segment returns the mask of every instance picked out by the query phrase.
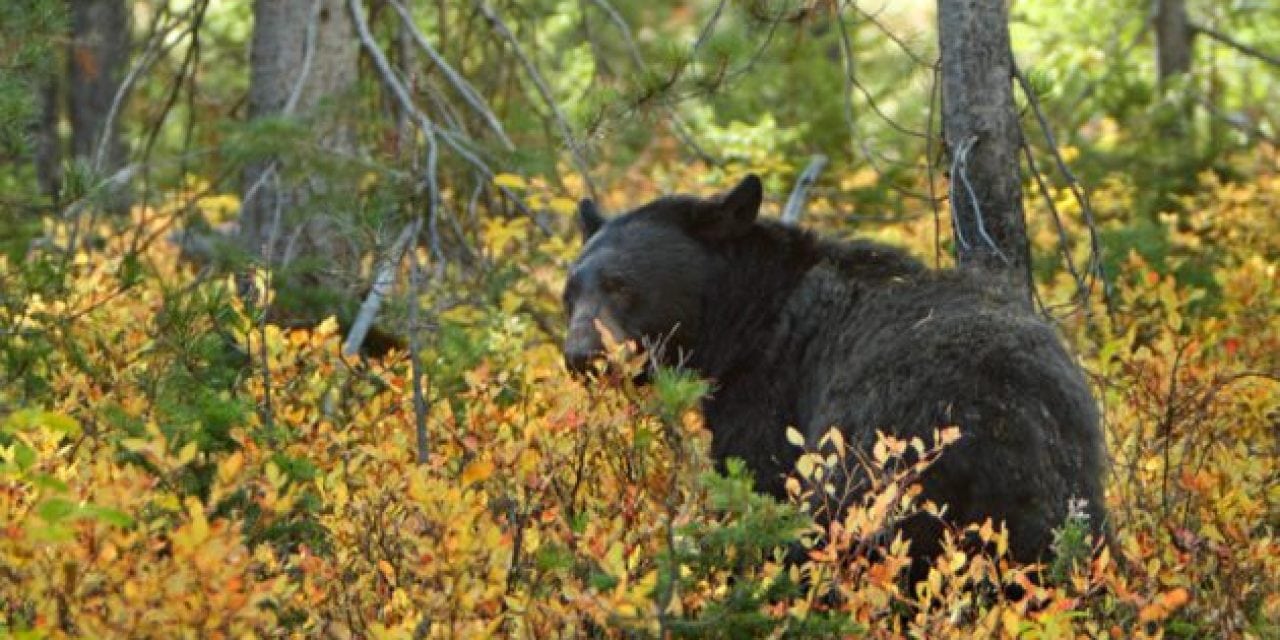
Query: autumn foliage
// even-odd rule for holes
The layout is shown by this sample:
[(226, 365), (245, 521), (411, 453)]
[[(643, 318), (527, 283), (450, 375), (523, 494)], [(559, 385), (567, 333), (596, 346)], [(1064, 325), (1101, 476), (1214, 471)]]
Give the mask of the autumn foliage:
[[(1103, 409), (1111, 459), (1107, 498), (1117, 545), (1096, 554), (1079, 523), (1064, 522), (1053, 566), (1014, 566), (1001, 556), (1008, 538), (996, 522), (957, 532), (926, 581), (910, 589), (898, 579), (907, 544), (882, 535), (904, 513), (945, 508), (917, 502), (914, 481), (960, 432), (944, 430), (932, 442), (883, 440), (871, 451), (850, 451), (834, 431), (824, 449), (801, 457), (788, 505), (757, 496), (735, 464), (727, 477), (713, 472), (695, 402), (707, 385), (684, 372), (663, 371), (646, 387), (625, 380), (587, 387), (564, 373), (554, 335), (563, 265), (572, 253), (568, 195), (535, 181), (504, 178), (553, 224), (548, 236), (524, 216), (487, 220), (482, 250), (495, 280), (470, 301), (443, 298), (453, 272), (420, 300), (433, 326), (424, 348), (429, 452), (418, 464), (410, 360), (402, 351), (379, 359), (343, 358), (336, 322), (287, 331), (259, 320), (271, 290), (265, 273), (250, 297), (235, 277), (199, 277), (163, 239), (172, 211), (137, 208), (129, 225), (75, 230), (99, 240), (71, 256), (58, 252), (73, 231), (66, 221), (47, 222), (48, 244), (26, 263), (0, 262), (0, 618), (0, 632), (23, 637), (834, 637), (1275, 637), (1280, 631), (1280, 320), (1280, 165), (1271, 151), (1244, 159), (1257, 178), (1238, 183), (1206, 176), (1183, 214), (1168, 214), (1143, 242), (1160, 250), (1112, 255), (1111, 287), (1080, 305), (1052, 306), (1074, 295), (1070, 278), (1046, 275), (1040, 291), (1083, 360)], [(841, 489), (822, 482), (832, 465), (864, 465), (875, 484), (862, 502), (816, 537), (805, 495)], [(1103, 230), (1117, 226), (1131, 192), (1119, 178), (1093, 194)], [(934, 221), (924, 218), (880, 233), (932, 259)], [(1058, 236), (1030, 199), (1034, 245), (1051, 255)], [(638, 179), (604, 201), (615, 206), (650, 195), (657, 187)], [(820, 199), (805, 223), (834, 231), (836, 218)], [(193, 204), (215, 218), (226, 202), (201, 196)], [(64, 266), (66, 278), (50, 278), (50, 263)], [(978, 554), (961, 537), (986, 543)], [(173, 209), (193, 198), (180, 192)]]

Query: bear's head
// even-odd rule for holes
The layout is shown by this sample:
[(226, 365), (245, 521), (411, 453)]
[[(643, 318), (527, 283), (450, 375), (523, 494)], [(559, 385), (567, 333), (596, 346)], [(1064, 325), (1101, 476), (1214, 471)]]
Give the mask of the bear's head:
[(623, 215), (606, 220), (590, 199), (580, 202), (578, 219), (585, 246), (570, 268), (563, 297), (569, 327), (563, 348), (567, 367), (576, 373), (588, 372), (603, 353), (604, 342), (598, 327), (603, 327), (618, 341), (631, 341), (642, 347), (662, 346), (657, 355), (670, 362), (695, 349), (707, 287), (715, 287), (714, 276), (720, 267), (715, 246), (748, 232), (755, 223), (764, 193), (759, 177), (750, 174), (730, 191), (714, 198), (678, 196), (662, 197)]

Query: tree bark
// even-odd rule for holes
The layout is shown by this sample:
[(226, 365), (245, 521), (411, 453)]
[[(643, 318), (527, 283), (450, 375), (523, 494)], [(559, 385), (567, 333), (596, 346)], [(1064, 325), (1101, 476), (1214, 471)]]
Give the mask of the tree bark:
[[(68, 62), (68, 114), (71, 126), (71, 153), (89, 163), (99, 177), (109, 177), (125, 165), (127, 152), (120, 134), (120, 116), (107, 122), (129, 62), (130, 42), (130, 12), (125, 0), (74, 0), (70, 2), (71, 40)], [(128, 207), (128, 199), (122, 190), (108, 198), (107, 209), (118, 211)]]
[(942, 118), (945, 142), (951, 159), (950, 198), (958, 261), (962, 267), (981, 267), (1006, 279), (1031, 304), (1031, 287), (1029, 249), (1026, 234), (1018, 154), (1021, 147), (1022, 133), (1012, 94), (1013, 62), (1008, 29), (1008, 14), (1005, 0), (938, 0), (938, 25), (941, 54)]
[(1188, 19), (1184, 0), (1155, 0), (1155, 14), (1156, 50), (1158, 79), (1162, 85), (1172, 78), (1188, 73), (1191, 68), (1192, 39), (1194, 34)]
[[(342, 118), (317, 110), (323, 101), (340, 99), (354, 88), (358, 73), (358, 46), (350, 15), (343, 0), (256, 0), (253, 7), (254, 29), (251, 45), (248, 114), (251, 119), (285, 115), (303, 119), (314, 136), (310, 142), (317, 148), (348, 156), (354, 149), (354, 130)], [(305, 180), (290, 180), (288, 167), (277, 157), (253, 164), (243, 173), (243, 192), (239, 242), (243, 249), (269, 267), (282, 267), (295, 258), (312, 257), (334, 258), (336, 238), (331, 220), (304, 212), (304, 205), (331, 190), (323, 175), (308, 175)]]
[(61, 189), (61, 179), (62, 143), (58, 130), (60, 110), (59, 95), (59, 81), (56, 73), (51, 73), (38, 83), (38, 118), (32, 128), (32, 144), (37, 185), (41, 195), (47, 198), (49, 202), (56, 202)]

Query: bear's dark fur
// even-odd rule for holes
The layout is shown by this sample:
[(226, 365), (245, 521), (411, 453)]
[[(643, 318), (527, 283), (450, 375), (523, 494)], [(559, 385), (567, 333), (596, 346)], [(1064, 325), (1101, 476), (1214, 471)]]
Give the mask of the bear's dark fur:
[[(869, 448), (878, 429), (905, 439), (917, 436), (930, 443), (935, 427), (958, 425), (962, 436), (922, 478), (923, 497), (948, 506), (948, 521), (959, 525), (989, 518), (1009, 526), (1011, 555), (1021, 561), (1047, 559), (1054, 529), (1064, 524), (1070, 499), (1084, 499), (1097, 540), (1102, 527), (1104, 454), (1097, 410), (1081, 372), (1052, 329), (997, 287), (970, 273), (930, 270), (897, 249), (867, 242), (832, 242), (798, 229), (756, 219), (762, 195), (760, 181), (752, 176), (719, 198), (664, 197), (606, 222), (588, 200), (583, 202), (579, 217), (587, 242), (571, 269), (564, 297), (570, 325), (565, 347), (566, 363), (578, 372), (589, 368), (602, 347), (594, 320), (618, 336), (636, 340), (666, 338), (668, 356), (684, 354), (686, 364), (713, 382), (714, 392), (703, 403), (715, 458), (740, 457), (754, 473), (758, 490), (779, 497), (799, 451), (786, 442), (785, 427), (797, 426), (812, 447), (832, 425), (839, 425), (850, 445)], [(902, 526), (918, 560), (937, 553), (941, 525), (922, 515)]]

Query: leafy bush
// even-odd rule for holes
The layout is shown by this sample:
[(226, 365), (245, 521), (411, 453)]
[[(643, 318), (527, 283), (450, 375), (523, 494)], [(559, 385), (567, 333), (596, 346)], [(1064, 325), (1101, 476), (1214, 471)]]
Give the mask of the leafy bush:
[[(930, 443), (883, 440), (870, 452), (849, 451), (834, 437), (801, 457), (787, 505), (754, 494), (739, 464), (714, 473), (696, 403), (708, 386), (685, 372), (659, 369), (642, 388), (618, 374), (611, 384), (583, 385), (564, 374), (551, 332), (558, 331), (555, 299), (571, 247), (531, 225), (495, 218), (482, 238), (492, 267), (486, 287), (450, 288), (451, 271), (422, 301), (439, 327), (423, 350), (429, 443), (426, 463), (417, 463), (411, 365), (404, 352), (369, 361), (341, 356), (336, 322), (291, 331), (260, 323), (227, 280), (197, 280), (169, 244), (134, 242), (164, 224), (161, 216), (135, 217), (129, 234), (100, 229), (100, 240), (44, 282), (36, 269), (0, 260), (7, 295), (0, 314), (0, 464), (0, 630), (14, 634), (90, 637), (208, 635), (712, 637), (973, 637), (1123, 637), (1268, 636), (1280, 629), (1280, 569), (1276, 429), (1280, 230), (1268, 204), (1280, 196), (1280, 180), (1270, 168), (1246, 186), (1205, 179), (1189, 218), (1163, 225), (1167, 270), (1132, 252), (1116, 263), (1110, 313), (1099, 299), (1062, 321), (1098, 386), (1114, 465), (1107, 500), (1118, 545), (1097, 553), (1078, 521), (1064, 522), (1050, 567), (1014, 566), (1003, 554), (1008, 535), (994, 522), (950, 532), (943, 554), (920, 585), (903, 584), (908, 542), (888, 536), (897, 517), (946, 506), (915, 503), (914, 476), (945, 450), (950, 431)], [(839, 518), (815, 518), (833, 464), (862, 465), (873, 489)], [(932, 220), (887, 228), (881, 235), (931, 253)], [(1183, 260), (1195, 260), (1213, 278), (1217, 301), (1177, 278)], [(1032, 239), (1043, 250), (1057, 242), (1032, 203)], [(1041, 284), (1049, 301), (1071, 297), (1074, 284), (1063, 278)], [(65, 222), (49, 223), (47, 258), (57, 259)], [(1095, 194), (1100, 206), (1123, 207), (1127, 195), (1120, 189)], [(810, 218), (818, 227), (839, 222), (819, 199)], [(619, 357), (616, 372), (643, 365)], [(530, 198), (548, 188), (529, 182)]]

